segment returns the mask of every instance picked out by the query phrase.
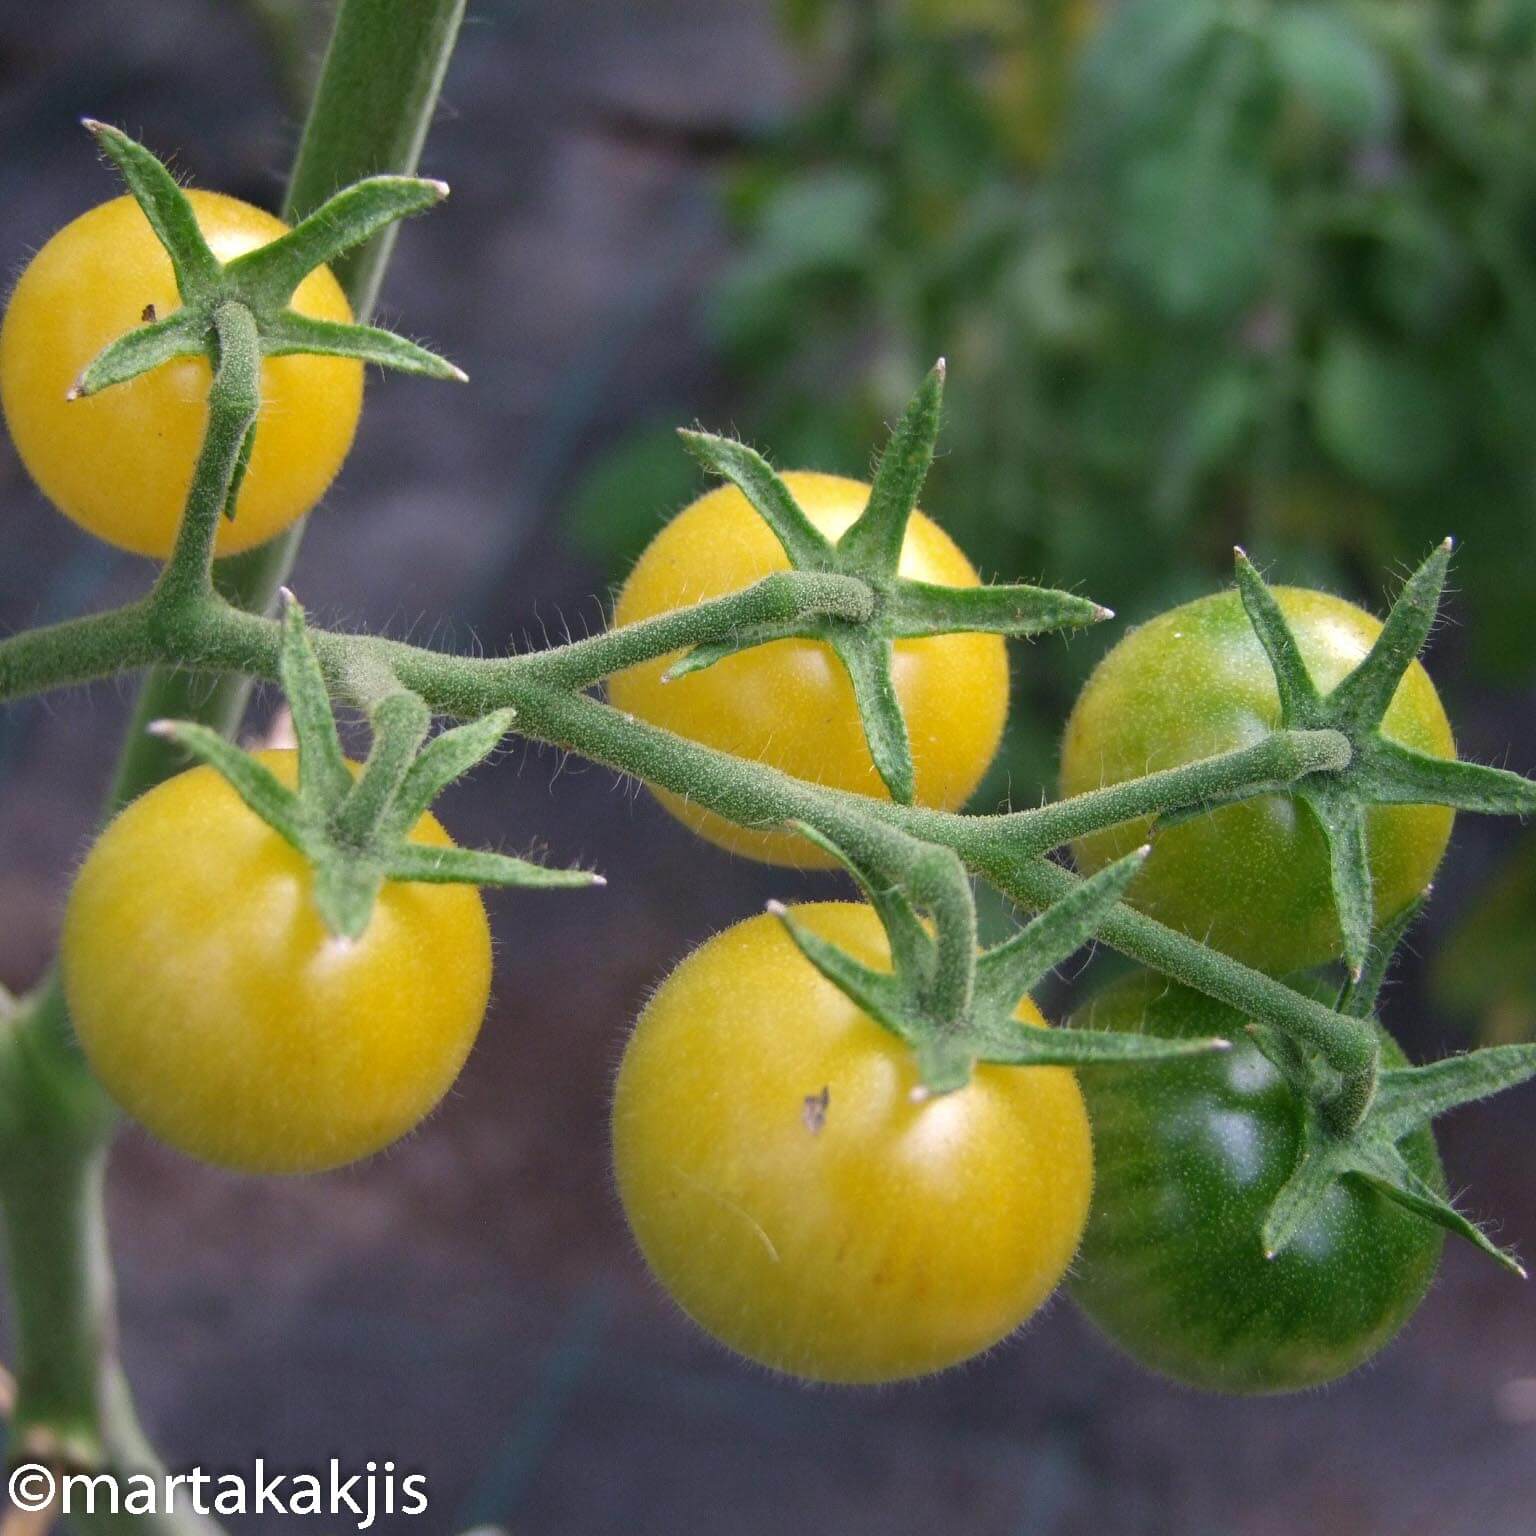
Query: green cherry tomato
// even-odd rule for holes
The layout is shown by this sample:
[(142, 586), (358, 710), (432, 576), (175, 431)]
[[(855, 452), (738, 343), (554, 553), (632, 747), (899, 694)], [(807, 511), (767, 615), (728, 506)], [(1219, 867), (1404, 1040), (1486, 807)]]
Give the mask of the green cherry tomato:
[[(478, 1033), (489, 993), (492, 945), (479, 892), (468, 886), (385, 883), (365, 933), (349, 942), (327, 932), (311, 898), (312, 869), (303, 856), (256, 816), (214, 770), (203, 765), (168, 780), (132, 803), (102, 833), (84, 863), (68, 901), (61, 948), (63, 982), (76, 1033), (95, 1074), (124, 1109), (164, 1141), (204, 1161), (251, 1172), (311, 1172), (345, 1164), (381, 1149), (420, 1123), (452, 1085)], [(269, 751), (258, 756), (285, 784), (296, 782), (296, 752)], [(428, 813), (412, 832), (413, 841), (452, 846), (443, 827)]]
[[(102, 539), (136, 553), (165, 558), (173, 546), (207, 422), (210, 372), (206, 358), (182, 358), (80, 401), (66, 398), (72, 383), (99, 352), (154, 313), (163, 319), (181, 306), (171, 263), (138, 204), (126, 195), (91, 209), (54, 234), (27, 266), (11, 295), (0, 332), (0, 398), (16, 451), (44, 494), (71, 519)], [(361, 411), (364, 371), (357, 358), (293, 355), (264, 359), (261, 371), (261, 407), (250, 465), (237, 500), (234, 519), (221, 519), (215, 551), (230, 556), (274, 537), (320, 499), (348, 452)], [(186, 195), (213, 254), (226, 262), (284, 235), (287, 225), (252, 205), (219, 194), (193, 190)], [(351, 307), (333, 274), (322, 266), (303, 279), (290, 302), (296, 311), (311, 318), (350, 323)]]
[[(822, 1382), (873, 1383), (921, 1375), (951, 1366), (993, 1345), (1017, 1328), (1056, 1287), (1076, 1247), (1093, 1183), (1090, 1131), (1075, 1077), (1066, 1069), (980, 1066), (963, 1089), (938, 1097), (913, 1096), (922, 1083), (910, 1048), (861, 1011), (802, 957), (775, 917), (759, 914), (719, 934), (689, 955), (663, 983), (639, 1019), (619, 1069), (613, 1113), (614, 1161), (623, 1208), (645, 1259), (668, 1293), (705, 1330), (737, 1352), (774, 1369)], [(871, 966), (890, 966), (885, 934), (872, 908), (824, 902), (795, 909), (806, 926)], [(1018, 1014), (1028, 1025), (1045, 1023), (1027, 1001)]]
[[(1086, 683), (1066, 727), (1061, 766), (1061, 793), (1073, 795), (1252, 744), (1279, 724), (1279, 703), (1272, 672), (1235, 589), (1190, 602), (1133, 630), (1105, 657)], [(1252, 965), (1279, 974), (1336, 958), (1342, 947), (1324, 836), (1310, 812), (1286, 795), (1257, 797), (1162, 829), (1130, 896), (1136, 907)], [(1448, 843), (1454, 813), (1438, 806), (1374, 806), (1367, 812), (1367, 841), (1378, 922), (1398, 913), (1426, 889)], [(1319, 690), (1331, 690), (1363, 658), (1382, 627), (1374, 617), (1342, 599), (1308, 589), (1273, 589)], [(1404, 677), (1384, 718), (1385, 735), (1406, 746), (1440, 758), (1455, 758), (1455, 742), (1434, 686), (1416, 661)], [(1093, 872), (1147, 841), (1148, 822), (1140, 820), (1080, 838), (1073, 850), (1084, 871)]]
[[(1302, 1114), (1294, 1093), (1244, 1033), (1242, 1018), (1221, 1004), (1143, 973), (1109, 988), (1072, 1017), (1071, 1025), (1174, 1037), (1225, 1037), (1235, 1042), (1230, 1052), (1080, 1075), (1094, 1130), (1097, 1180), (1092, 1211), (1071, 1280), (1072, 1295), (1091, 1319), (1138, 1362), (1187, 1384), (1221, 1392), (1254, 1394), (1292, 1391), (1328, 1382), (1358, 1367), (1388, 1343), (1420, 1304), (1437, 1269), (1443, 1232), (1354, 1179), (1338, 1183), (1292, 1245), (1273, 1260), (1264, 1257), (1260, 1233), (1270, 1205), (1295, 1166)], [(1415, 1172), (1439, 1189), (1444, 1181), (1433, 1137), (1426, 1129), (1406, 1138), (1401, 1146)], [(1402, 1065), (1402, 1053), (1382, 1034), (1383, 1062)]]

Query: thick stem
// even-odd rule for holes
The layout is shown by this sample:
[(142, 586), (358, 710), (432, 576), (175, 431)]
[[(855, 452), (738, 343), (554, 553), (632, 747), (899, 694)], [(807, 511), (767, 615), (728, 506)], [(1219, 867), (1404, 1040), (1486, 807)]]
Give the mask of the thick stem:
[(1007, 817), (977, 818), (972, 847), (978, 853), (1007, 851), (1025, 847), (1041, 853), (1093, 832), (1139, 818), (1266, 792), (1282, 792), (1289, 783), (1311, 772), (1346, 769), (1352, 756), (1349, 740), (1338, 731), (1277, 730), (1249, 747), (1123, 782)]
[(74, 1070), (61, 1036), (57, 997), (48, 991), (19, 1015), (0, 1044), (0, 1107), (6, 1120), (0, 1135), (0, 1200), (13, 1281), (18, 1388), (17, 1437), (22, 1448), (84, 1465), (97, 1464), (103, 1449), (99, 1394), (100, 1371), (113, 1357), (110, 1275), (100, 1221), (102, 1173), (111, 1112), (90, 1081)]
[(260, 408), (261, 354), (255, 318), (243, 304), (228, 301), (216, 309), (213, 322), (218, 341), (218, 359), (209, 393), (209, 418), (175, 545), (149, 601), (148, 614), (174, 622), (175, 616), (211, 593), (215, 540), (241, 467), (243, 450)]
[[(1037, 911), (1066, 895), (1078, 877), (1045, 859), (1027, 854), (979, 854), (967, 847), (969, 818), (911, 811), (807, 784), (765, 766), (734, 759), (625, 716), (591, 698), (537, 687), (511, 689), (519, 733), (575, 752), (665, 788), (741, 825), (771, 825), (788, 820), (805, 820), (838, 840), (841, 822), (854, 825), (840, 836), (856, 840), (858, 820), (873, 814), (897, 821), (925, 838), (952, 846), (1021, 906)], [(1113, 909), (1100, 928), (1100, 938), (1127, 955), (1241, 1011), (1245, 1017), (1271, 1024), (1314, 1046), (1346, 1078), (1372, 1071), (1378, 1046), (1369, 1025), (1342, 1016), (1266, 976), (1121, 904)]]
[[(1329, 1064), (1344, 1077), (1373, 1072), (1378, 1048), (1373, 1031), (1365, 1023), (1344, 1017), (1287, 987), (1283, 982), (1248, 967), (1122, 904), (1112, 909), (1099, 928), (1098, 938), (1127, 956), (1240, 1011), (1245, 1018), (1272, 1025), (1318, 1049)], [(1004, 892), (1029, 910), (1040, 910), (1070, 892), (1078, 877), (1044, 858), (982, 860), (980, 870)]]
[[(101, 1168), (115, 1115), (74, 1049), (57, 977), (47, 980), (31, 1013), (0, 1032), (0, 1211), (5, 1216), (17, 1346), (26, 1364), (20, 1386), (19, 1421), (36, 1431), (93, 1441), (111, 1466), (149, 1468), (155, 1459), (134, 1421), (131, 1397), (114, 1352), (110, 1273), (101, 1203)], [(286, 208), (290, 218), (308, 213), (339, 187), (374, 172), (413, 173), (463, 15), (464, 0), (342, 0), (330, 50), (297, 157)], [(118, 653), (112, 671), (161, 659), (140, 693), (136, 725), (164, 716), (190, 717), (229, 732), (242, 714), (249, 678), (272, 669), (242, 666), (216, 678), (191, 676), (179, 644), (182, 623), (196, 629), (216, 607), (208, 591), (202, 538), (210, 549), (223, 499), (210, 520), (182, 530), (183, 552), (150, 602), (120, 613), (22, 636), (0, 645), (0, 699), (14, 695), (14, 684), (43, 658), (77, 682), (109, 674), (93, 665)], [(238, 608), (265, 611), (290, 568), (303, 524), (286, 535), (213, 570), (213, 586)], [(125, 742), (108, 812), (184, 765), (139, 728)], [(371, 310), (393, 239), (392, 228), (342, 259), (336, 271), (360, 320)], [(184, 1535), (213, 1528), (198, 1516), (179, 1515), (148, 1523)], [(232, 344), (241, 345), (239, 320), (233, 316)], [(20, 1064), (47, 1065), (46, 1079)], [(209, 441), (202, 457), (228, 447)], [(75, 1520), (81, 1527), (112, 1522)]]

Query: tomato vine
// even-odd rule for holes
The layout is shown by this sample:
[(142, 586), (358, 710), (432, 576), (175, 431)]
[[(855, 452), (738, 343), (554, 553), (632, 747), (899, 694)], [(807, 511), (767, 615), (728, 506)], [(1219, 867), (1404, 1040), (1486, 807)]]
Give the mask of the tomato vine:
[[(967, 631), (1020, 636), (1112, 616), (1087, 598), (1030, 586), (938, 587), (903, 577), (897, 562), (938, 432), (944, 369), (934, 369), (891, 436), (863, 512), (835, 541), (813, 525), (782, 478), (747, 446), (702, 432), (685, 434), (693, 455), (740, 491), (773, 531), (792, 566), (743, 589), (549, 650), (487, 659), (447, 655), (383, 638), (310, 629), (291, 600), (280, 619), (263, 613), (293, 538), (234, 568), (215, 568), (215, 538), (249, 460), (262, 356), (311, 348), (448, 379), (458, 371), (418, 346), (367, 326), (319, 328), (293, 320), (285, 302), (304, 272), (360, 247), (345, 270), (358, 312), (367, 313), (392, 223), (435, 202), (444, 189), (406, 175), (348, 184), (271, 244), (223, 266), (203, 247), (184, 195), (147, 149), (92, 123), (177, 265), (185, 309), (116, 341), (81, 377), (81, 393), (110, 388), (173, 357), (203, 352), (214, 365), (208, 425), (175, 544), (153, 589), (138, 602), (0, 641), (0, 702), (149, 666), (228, 674), (202, 719), (177, 719), (164, 669), (148, 683), (140, 721), (164, 719), (151, 746), (130, 745), (116, 795), (126, 800), (177, 764), (168, 747), (202, 757), (312, 867), (317, 906), (332, 935), (355, 941), (390, 880), (562, 886), (593, 878), (467, 850), (414, 847), (405, 835), (443, 784), (481, 759), (506, 732), (583, 754), (741, 827), (803, 834), (857, 877), (888, 939), (890, 969), (869, 966), (787, 911), (778, 914), (804, 960), (914, 1051), (923, 1095), (958, 1093), (983, 1066), (1100, 1066), (1214, 1050), (1228, 1042), (1122, 1031), (1015, 1029), (1015, 1010), (1044, 973), (1094, 937), (1233, 1010), (1301, 1106), (1300, 1150), (1263, 1227), (1270, 1256), (1284, 1252), (1340, 1180), (1354, 1180), (1512, 1263), (1397, 1150), (1435, 1114), (1536, 1074), (1536, 1048), (1506, 1047), (1416, 1068), (1382, 1061), (1373, 990), (1399, 931), (1373, 911), (1362, 827), (1367, 806), (1417, 801), (1502, 814), (1536, 811), (1536, 785), (1510, 772), (1426, 757), (1386, 740), (1377, 727), (1435, 616), (1451, 551), (1447, 542), (1414, 574), (1365, 658), (1328, 693), (1316, 687), (1284, 611), (1240, 550), (1236, 575), (1242, 604), (1272, 668), (1282, 714), (1261, 740), (1030, 810), (978, 817), (914, 804), (911, 745), (891, 677), (897, 640)], [(145, 1455), (113, 1354), (99, 1181), (115, 1112), (72, 1047), (72, 1023), (53, 981), (0, 1017), (0, 1206), (9, 1227), (21, 1346), (18, 1428), (23, 1445), (89, 1466), (134, 1465)], [(1070, 841), (1148, 817), (1177, 817), (1279, 792), (1307, 802), (1326, 829), (1350, 986), (1333, 1007), (1141, 913), (1123, 899), (1142, 861), (1139, 852), (1082, 880), (1048, 856)], [(677, 676), (784, 639), (821, 641), (843, 662), (887, 800), (829, 788), (675, 735), (590, 694), (611, 674), (682, 651)], [(294, 183), (300, 210), (327, 179), (314, 166), (327, 144), (332, 184), (383, 160), (411, 169), (458, 21), (457, 4), (409, 6), (433, 47), (412, 61), (387, 30), (403, 7), (388, 0), (346, 0)], [(247, 679), (281, 680), (294, 708), (302, 752), (296, 786), (230, 746), (223, 736)], [(973, 875), (1038, 916), (999, 946), (977, 954)], [(374, 729), (373, 753), (355, 784), (341, 757), (331, 712), (337, 701), (362, 707)], [(358, 95), (357, 73), (410, 85), (378, 110), (377, 137), (339, 115)], [(426, 742), (432, 716), (465, 722)]]

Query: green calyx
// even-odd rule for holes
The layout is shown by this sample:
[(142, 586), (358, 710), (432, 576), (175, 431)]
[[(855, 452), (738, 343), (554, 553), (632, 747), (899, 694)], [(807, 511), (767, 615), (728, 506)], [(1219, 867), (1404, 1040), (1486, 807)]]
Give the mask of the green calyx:
[(767, 461), (742, 443), (703, 432), (681, 432), (685, 445), (706, 470), (733, 483), (769, 525), (795, 570), (850, 576), (865, 584), (870, 592), (870, 614), (855, 621), (834, 616), (802, 617), (747, 626), (727, 639), (693, 647), (667, 673), (669, 681), (701, 669), (744, 649), (788, 637), (823, 641), (837, 654), (851, 681), (873, 763), (894, 800), (910, 805), (915, 790), (911, 746), (892, 678), (893, 643), (900, 639), (960, 632), (986, 632), (1023, 637), (1112, 618), (1111, 610), (1070, 593), (1024, 585), (953, 588), (900, 577), (898, 567), (907, 526), (932, 460), (941, 416), (945, 366), (942, 359), (930, 372), (896, 426), (878, 464), (866, 509), (834, 544), (816, 528)]
[[(202, 236), (192, 206), (163, 163), (140, 144), (110, 126), (88, 119), (84, 124), (115, 164), (170, 258), (182, 305), (163, 319), (147, 315), (144, 324), (110, 344), (85, 369), (68, 394), (71, 399), (88, 397), (179, 357), (202, 355), (218, 370), (231, 345), (254, 350), (254, 359), (302, 353), (342, 356), (428, 377), (464, 381), (464, 372), (436, 354), (385, 329), (313, 319), (289, 308), (293, 293), (308, 274), (402, 218), (428, 209), (448, 194), (444, 183), (412, 177), (374, 176), (343, 189), (283, 236), (228, 263), (219, 262)], [(254, 401), (237, 469), (227, 493), (225, 511), (231, 516), (254, 430)], [(254, 366), (235, 371), (249, 383), (256, 377)]]
[(1003, 942), (978, 953), (976, 912), (971, 882), (957, 854), (873, 821), (837, 843), (807, 823), (793, 823), (793, 829), (837, 857), (855, 878), (886, 929), (893, 969), (875, 970), (803, 926), (781, 903), (770, 904), (803, 956), (864, 1011), (903, 1040), (916, 1052), (927, 1093), (942, 1094), (962, 1088), (977, 1062), (1024, 1066), (1084, 1066), (1154, 1060), (1228, 1048), (1223, 1040), (1170, 1040), (1130, 1033), (1031, 1027), (1015, 1017), (1019, 1004), (1048, 973), (1093, 938), (1101, 920), (1120, 899), (1145, 858), (1144, 848), (1097, 873)]
[(383, 693), (371, 707), (372, 748), (355, 777), (343, 754), (326, 679), (309, 638), (301, 606), (286, 590), (279, 672), (292, 712), (299, 753), (298, 786), (291, 790), (258, 760), (206, 727), (192, 722), (158, 721), (151, 727), (218, 771), (252, 810), (312, 863), (316, 905), (328, 929), (339, 938), (356, 939), (366, 930), (378, 895), (386, 881), (513, 887), (572, 887), (604, 884), (603, 876), (577, 869), (555, 869), (495, 852), (429, 845), (411, 840), (410, 832), (440, 793), (494, 751), (511, 726), (514, 710), (502, 709), (428, 739), (431, 711), (417, 695), (396, 686)]
[(1236, 551), (1236, 581), (1246, 611), (1271, 664), (1277, 685), (1283, 729), (1338, 732), (1349, 742), (1350, 758), (1342, 767), (1314, 772), (1297, 780), (1287, 791), (1309, 808), (1325, 836), (1330, 855), (1333, 891), (1343, 939), (1344, 959), (1352, 977), (1359, 978), (1367, 962), (1375, 918), (1367, 847), (1366, 812), (1372, 805), (1435, 804), (1468, 811), (1524, 815), (1536, 810), (1536, 783), (1508, 771), (1460, 761), (1437, 759), (1401, 745), (1383, 734), (1381, 725), (1399, 684), (1423, 646), (1434, 623), (1451, 558), (1452, 540), (1446, 539), (1408, 579), (1371, 650), (1358, 666), (1326, 695), (1318, 690), (1302, 657), (1294, 635), (1275, 598), (1241, 548)]
[[(1274, 1258), (1295, 1241), (1338, 1179), (1356, 1178), (1414, 1214), (1466, 1240), (1525, 1279), (1523, 1266), (1415, 1171), (1400, 1147), (1405, 1139), (1451, 1109), (1485, 1098), (1536, 1076), (1536, 1044), (1509, 1045), (1484, 1048), (1422, 1066), (1386, 1067), (1376, 1074), (1369, 1103), (1348, 1120), (1331, 1113), (1327, 1086), (1328, 1068), (1290, 1036), (1264, 1025), (1248, 1026), (1255, 1043), (1292, 1085), (1302, 1106), (1302, 1137), (1296, 1165), (1272, 1206), (1262, 1234), (1266, 1256)], [(1348, 983), (1338, 1004), (1341, 1012), (1364, 1021), (1373, 1018), (1381, 982), (1396, 946), (1418, 913), (1418, 905), (1379, 933), (1359, 976)]]

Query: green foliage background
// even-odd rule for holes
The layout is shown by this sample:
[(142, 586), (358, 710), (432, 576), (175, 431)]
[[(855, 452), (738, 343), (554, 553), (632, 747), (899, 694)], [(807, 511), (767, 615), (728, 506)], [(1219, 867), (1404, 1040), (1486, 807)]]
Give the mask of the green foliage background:
[[(1405, 568), (1448, 532), (1455, 533), (1469, 682), (1521, 688), (1536, 678), (1536, 165), (1536, 0), (783, 0), (783, 22), (812, 84), (804, 111), (735, 159), (722, 193), (741, 253), (702, 301), (710, 335), (740, 390), (739, 423), (783, 465), (866, 473), (866, 453), (938, 354), (951, 359), (947, 429), (926, 497), (985, 573), (1076, 587), (1134, 621), (1228, 578), (1232, 543), (1251, 546), (1281, 579), (1324, 585), (1381, 606), (1380, 571)], [(578, 491), (572, 527), (617, 578), (654, 528), (657, 508), (681, 504), (697, 487), (666, 423), (621, 441)], [(1536, 926), (1536, 846), (1529, 846), (1450, 949), (1440, 974), (1446, 1000), (1497, 1017), (1499, 1034), (1527, 1032), (1536, 1013), (1536, 982), (1492, 961)], [(1059, 723), (1099, 644), (1036, 646), (993, 788), (1026, 800), (1052, 781)]]

